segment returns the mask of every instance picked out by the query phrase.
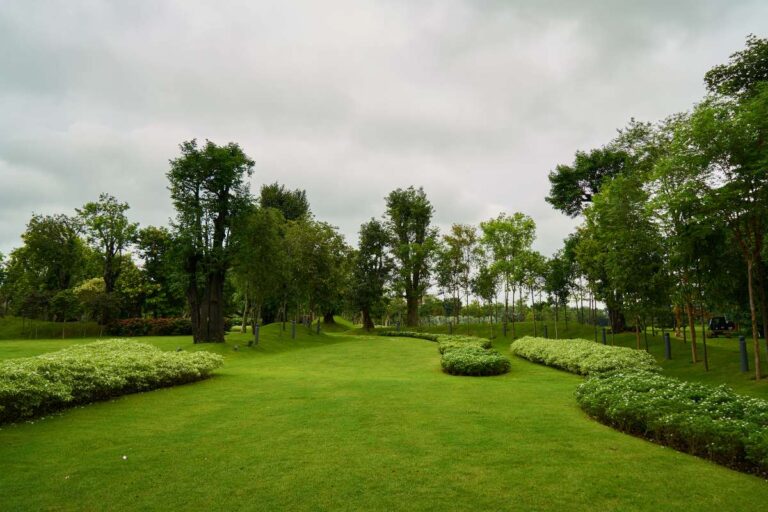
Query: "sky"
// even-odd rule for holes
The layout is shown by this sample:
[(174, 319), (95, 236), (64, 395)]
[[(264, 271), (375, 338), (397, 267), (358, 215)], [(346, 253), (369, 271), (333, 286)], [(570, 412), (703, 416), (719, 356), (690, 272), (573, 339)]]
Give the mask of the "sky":
[(16, 247), (32, 213), (69, 213), (105, 191), (130, 204), (129, 217), (143, 225), (166, 225), (173, 214), (165, 175), (180, 143), (193, 138), (224, 144), (234, 140), (256, 162), (250, 188), (277, 181), (291, 188), (305, 189), (316, 217), (339, 227), (353, 245), (361, 222), (383, 215), (386, 194), (397, 187), (423, 186), (435, 209), (434, 222), (444, 231), (453, 223), (477, 224), (502, 212), (524, 212), (537, 222), (536, 248), (549, 256), (579, 222), (554, 210), (544, 201), (549, 189), (547, 174), (559, 164), (572, 162), (574, 152), (604, 145), (632, 118), (652, 122), (689, 108), (704, 95), (703, 73), (743, 47), (746, 35), (768, 36), (768, 4), (765, 0), (527, 1), (252, 1), (3, 1), (0, 10), (0, 253)]

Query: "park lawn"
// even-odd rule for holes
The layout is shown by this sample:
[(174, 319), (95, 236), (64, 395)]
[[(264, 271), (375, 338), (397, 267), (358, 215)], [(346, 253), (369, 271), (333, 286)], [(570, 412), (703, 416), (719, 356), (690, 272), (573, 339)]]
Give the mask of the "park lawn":
[[(295, 341), (277, 325), (263, 327), (260, 347), (246, 348), (249, 335), (229, 334), (227, 344), (195, 346), (185, 337), (141, 339), (167, 349), (211, 350), (226, 355), (225, 366), (207, 381), (130, 396), (78, 408), (34, 422), (0, 426), (0, 509), (5, 510), (676, 510), (762, 510), (768, 497), (768, 482), (613, 431), (585, 417), (572, 396), (581, 378), (514, 358), (510, 374), (485, 378), (454, 377), (441, 373), (436, 345), (422, 340), (368, 336), (316, 335), (300, 327)], [(0, 341), (0, 358), (37, 354), (82, 340), (35, 341)]]

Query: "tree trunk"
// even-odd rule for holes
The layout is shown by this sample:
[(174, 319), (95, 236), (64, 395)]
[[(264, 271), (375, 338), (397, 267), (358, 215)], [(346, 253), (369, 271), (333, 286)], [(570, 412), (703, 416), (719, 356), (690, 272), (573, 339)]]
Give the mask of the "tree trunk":
[(249, 310), (249, 302), (247, 294), (245, 295), (243, 307), (241, 325), (241, 333), (247, 333), (247, 318)]
[(323, 322), (326, 324), (334, 324), (335, 322), (333, 312), (326, 312), (324, 313)]
[(636, 315), (635, 321), (636, 347), (639, 351), (641, 349), (640, 332), (640, 317)]
[(368, 308), (363, 308), (362, 311), (363, 324), (363, 328), (367, 331), (372, 331), (375, 327), (374, 322), (373, 322)]
[(407, 312), (406, 325), (410, 327), (417, 327), (419, 324), (418, 297), (409, 294), (406, 298)]
[(533, 286), (530, 287), (532, 305), (531, 303), (531, 310), (533, 323), (534, 337), (537, 336), (537, 327), (535, 313), (534, 305), (535, 303), (535, 299)]
[(754, 297), (753, 286), (753, 260), (749, 259), (747, 262), (748, 282), (748, 290), (750, 310), (754, 351), (755, 380), (758, 381), (761, 379), (760, 353), (760, 348), (758, 336), (757, 319)]
[(757, 261), (758, 295), (760, 300), (762, 321), (763, 325), (763, 335), (765, 342), (767, 352), (768, 350), (768, 334), (766, 334), (766, 330), (768, 330), (768, 301), (766, 297), (766, 279), (765, 264), (759, 260)]
[(697, 362), (697, 351), (696, 334), (695, 321), (692, 303), (688, 299), (685, 304), (686, 313), (688, 318), (688, 327), (691, 334), (691, 352), (692, 362), (695, 363)]
[(512, 331), (512, 335), (513, 339), (516, 339), (516, 332), (515, 305), (515, 298), (516, 288), (517, 287), (513, 286), (511, 292), (512, 290), (512, 312), (511, 319)]

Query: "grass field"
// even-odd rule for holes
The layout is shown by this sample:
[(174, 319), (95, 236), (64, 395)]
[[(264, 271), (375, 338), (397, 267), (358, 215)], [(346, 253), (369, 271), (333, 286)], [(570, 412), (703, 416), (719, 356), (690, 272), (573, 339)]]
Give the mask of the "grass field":
[[(579, 377), (514, 358), (510, 374), (485, 378), (452, 377), (441, 373), (435, 343), (412, 339), (320, 334), (300, 327), (295, 341), (276, 324), (262, 328), (260, 347), (245, 348), (249, 335), (230, 334), (226, 344), (193, 346), (188, 338), (142, 338), (165, 349), (211, 350), (226, 356), (225, 366), (210, 380), (89, 405), (36, 421), (0, 427), (0, 510), (627, 510), (763, 510), (768, 499), (768, 482), (613, 431), (585, 417), (572, 397)], [(0, 341), (0, 358), (27, 356), (50, 351), (82, 340)], [(508, 354), (508, 341), (497, 337), (496, 346)]]

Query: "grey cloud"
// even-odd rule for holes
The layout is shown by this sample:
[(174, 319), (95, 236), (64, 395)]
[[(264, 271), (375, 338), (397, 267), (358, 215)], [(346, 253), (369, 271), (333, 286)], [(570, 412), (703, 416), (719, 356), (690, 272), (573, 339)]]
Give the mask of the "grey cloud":
[(144, 224), (164, 224), (172, 214), (164, 175), (180, 141), (196, 137), (220, 142), (237, 141), (257, 161), (252, 186), (277, 180), (289, 186), (306, 188), (316, 216), (339, 226), (352, 242), (360, 223), (383, 212), (385, 195), (396, 186), (423, 185), (436, 207), (436, 222), (445, 228), (454, 222), (476, 223), (504, 211), (522, 211), (534, 217), (539, 227), (537, 248), (549, 254), (576, 225), (543, 202), (548, 190), (547, 172), (558, 163), (570, 161), (575, 151), (606, 143), (632, 116), (651, 121), (688, 107), (703, 94), (702, 73), (742, 46), (746, 33), (768, 33), (768, 3), (757, 1), (692, 0), (639, 2), (546, 0), (538, 2), (467, 1), (201, 2), (182, 1), (72, 2), (4, 2), (0, 21), (0, 252), (15, 247), (31, 212), (70, 211), (106, 190), (131, 204), (131, 216)]

